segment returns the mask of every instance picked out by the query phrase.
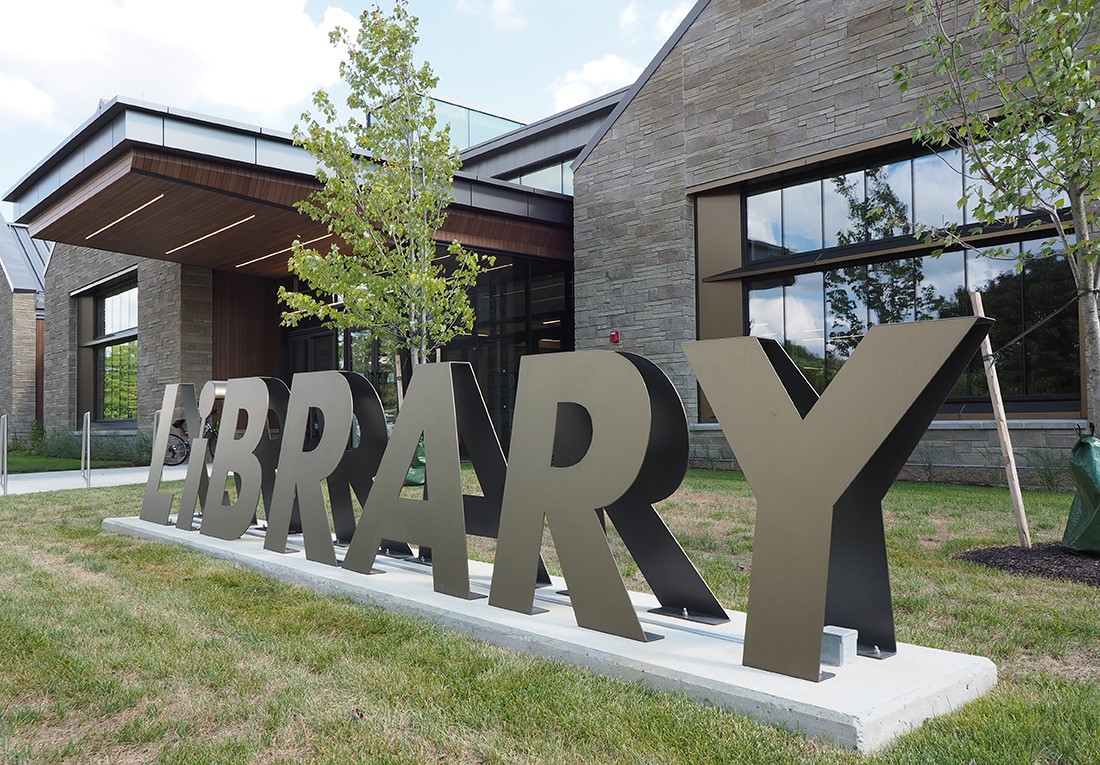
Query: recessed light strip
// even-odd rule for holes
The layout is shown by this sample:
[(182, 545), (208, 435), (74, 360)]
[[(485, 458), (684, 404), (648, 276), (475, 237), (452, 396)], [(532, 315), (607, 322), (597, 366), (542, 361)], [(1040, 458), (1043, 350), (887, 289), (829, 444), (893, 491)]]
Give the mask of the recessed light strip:
[(162, 193), (161, 194), (145, 203), (133, 210), (85, 237), (86, 242), (92, 238), (141, 211), (163, 198), (166, 194)]
[[(294, 245), (281, 250), (264, 255), (236, 265), (235, 268), (239, 268), (291, 251)], [(333, 233), (329, 233), (306, 242), (301, 243), (303, 247), (331, 237)]]
[(256, 213), (247, 217), (189, 242), (166, 252), (165, 254), (169, 255), (210, 238), (251, 220), (255, 218)]

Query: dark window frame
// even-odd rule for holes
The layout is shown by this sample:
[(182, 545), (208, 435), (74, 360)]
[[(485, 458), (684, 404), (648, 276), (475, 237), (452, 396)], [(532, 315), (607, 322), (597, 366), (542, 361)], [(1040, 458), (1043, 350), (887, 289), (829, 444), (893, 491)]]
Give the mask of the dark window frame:
[[(78, 410), (92, 412), (92, 418), (98, 425), (119, 427), (134, 426), (138, 420), (137, 378), (138, 374), (137, 360), (139, 329), (137, 316), (138, 308), (138, 283), (136, 271), (129, 271), (118, 278), (107, 281), (79, 294), (77, 299), (83, 307), (78, 313), (80, 323), (89, 325), (80, 329), (84, 341), (79, 344), (78, 353), (82, 358), (78, 363)], [(135, 392), (130, 417), (106, 417), (106, 382), (105, 378), (107, 349), (118, 347), (134, 342), (133, 384)], [(104, 313), (107, 299), (133, 292), (134, 325), (108, 332)]]

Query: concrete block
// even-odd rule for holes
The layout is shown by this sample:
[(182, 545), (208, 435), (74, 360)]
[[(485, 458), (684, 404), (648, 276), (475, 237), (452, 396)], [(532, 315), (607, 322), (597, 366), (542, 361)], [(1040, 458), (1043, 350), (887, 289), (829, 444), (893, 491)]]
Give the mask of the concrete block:
[[(656, 690), (682, 693), (701, 702), (716, 704), (769, 724), (782, 726), (862, 752), (875, 751), (920, 725), (924, 720), (950, 712), (990, 691), (996, 683), (996, 668), (988, 659), (899, 643), (896, 656), (881, 660), (859, 657), (845, 666), (830, 667), (821, 682), (810, 682), (743, 666), (742, 655), (746, 614), (731, 611), (729, 623), (709, 626), (649, 612), (660, 604), (649, 594), (630, 593), (642, 628), (664, 638), (644, 643), (577, 627), (568, 596), (559, 594), (566, 582), (556, 577), (552, 586), (536, 590), (536, 605), (545, 612), (530, 616), (489, 606), (486, 598), (464, 600), (433, 592), (430, 567), (379, 556), (374, 566), (386, 572), (384, 576), (367, 576), (332, 566), (306, 561), (299, 540), (292, 537), (290, 555), (265, 550), (260, 532), (249, 532), (241, 540), (225, 541), (132, 518), (105, 519), (103, 529), (165, 543), (179, 544), (315, 591), (417, 616), (509, 649), (580, 666), (623, 681), (641, 683)], [(470, 561), (471, 590), (486, 595), (491, 582), (492, 564)]]
[(857, 647), (858, 631), (854, 629), (834, 626), (826, 626), (823, 631), (821, 657), (821, 664), (829, 666), (844, 666), (854, 661), (857, 655)]

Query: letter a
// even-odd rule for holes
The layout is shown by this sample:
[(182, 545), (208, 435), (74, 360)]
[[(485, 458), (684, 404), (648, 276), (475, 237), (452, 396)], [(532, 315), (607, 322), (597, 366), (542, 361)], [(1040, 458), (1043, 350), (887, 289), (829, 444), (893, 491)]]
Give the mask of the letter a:
[(993, 322), (978, 317), (874, 326), (820, 398), (777, 342), (750, 337), (687, 343), (684, 349), (758, 502), (743, 661), (744, 665), (815, 681), (819, 680), (822, 627), (827, 624), (858, 629), (861, 650), (890, 655), (896, 648), (881, 506), (881, 500)]
[[(416, 366), (407, 395), (351, 543), (344, 559), (344, 569), (370, 574), (382, 538), (390, 538), (430, 546), (433, 552), (433, 580), (435, 592), (470, 599), (468, 563), (453, 372), (455, 367), (469, 365), (462, 363), (430, 363)], [(422, 436), (424, 440), (427, 491), (423, 500), (404, 498), (400, 495), (413, 455)]]
[[(637, 640), (646, 639), (604, 535), (596, 510), (615, 504), (630, 491), (645, 460), (651, 429), (651, 400), (645, 381), (634, 364), (620, 354), (604, 352), (576, 352), (522, 357), (509, 460), (489, 604), (527, 614), (532, 613), (544, 519), (549, 523), (579, 626)], [(554, 451), (561, 404), (580, 405), (592, 419), (588, 448), (566, 466), (557, 466)]]

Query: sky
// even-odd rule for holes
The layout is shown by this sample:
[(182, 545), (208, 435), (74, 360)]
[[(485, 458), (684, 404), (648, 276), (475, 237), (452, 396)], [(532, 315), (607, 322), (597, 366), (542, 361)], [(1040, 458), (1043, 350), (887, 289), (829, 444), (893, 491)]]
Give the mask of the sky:
[[(335, 0), (0, 0), (0, 197), (95, 113), (100, 101), (122, 96), (289, 132), (317, 88), (332, 88), (338, 81), (339, 54), (328, 44), (327, 32), (337, 25), (355, 28), (360, 12), (374, 3)], [(410, 11), (420, 19), (417, 58), (429, 61), (440, 81), (435, 96), (524, 122), (536, 120), (633, 82), (694, 4), (694, 0), (409, 0)], [(9, 203), (0, 203), (0, 212), (10, 222), (14, 211)]]

